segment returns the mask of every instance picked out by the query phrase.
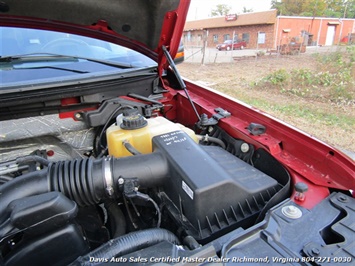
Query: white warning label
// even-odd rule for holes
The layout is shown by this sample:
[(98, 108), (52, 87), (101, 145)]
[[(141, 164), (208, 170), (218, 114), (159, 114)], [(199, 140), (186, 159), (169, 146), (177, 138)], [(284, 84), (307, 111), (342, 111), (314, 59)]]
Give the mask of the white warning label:
[(183, 181), (182, 182), (182, 188), (193, 201), (193, 198), (194, 194), (191, 188)]

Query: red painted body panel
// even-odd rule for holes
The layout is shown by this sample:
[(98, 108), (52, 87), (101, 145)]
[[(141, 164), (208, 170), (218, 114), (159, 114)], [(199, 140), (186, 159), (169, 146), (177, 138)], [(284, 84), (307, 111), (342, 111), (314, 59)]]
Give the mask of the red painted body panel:
[[(345, 155), (328, 145), (301, 131), (261, 111), (211, 89), (199, 86), (189, 81), (185, 81), (192, 100), (196, 103), (198, 112), (207, 114), (210, 116), (215, 113), (214, 108), (221, 107), (232, 114), (231, 117), (221, 119), (219, 125), (231, 135), (236, 138), (243, 139), (259, 148), (262, 147), (266, 149), (289, 170), (294, 184), (301, 181), (308, 184), (309, 190), (305, 201), (299, 204), (308, 208), (313, 207), (322, 199), (329, 195), (329, 188), (345, 190), (355, 190), (355, 163)], [(177, 120), (192, 126), (196, 121), (195, 115), (186, 98), (185, 94), (181, 91), (177, 99)], [(246, 128), (252, 122), (259, 123), (267, 127), (266, 133), (259, 136), (254, 136), (250, 134)]]
[[(303, 182), (307, 184), (309, 189), (306, 193), (306, 198), (304, 202), (297, 201), (297, 204), (307, 208), (312, 208), (323, 199), (330, 194), (329, 189), (351, 190), (355, 191), (355, 165), (354, 161), (332, 147), (301, 131), (253, 107), (214, 90), (196, 84), (190, 81), (185, 80), (191, 98), (196, 105), (198, 113), (206, 113), (210, 118), (215, 112), (215, 108), (220, 107), (230, 112), (231, 116), (220, 120), (219, 126), (232, 136), (252, 144), (257, 148), (264, 148), (289, 170), (292, 180), (291, 188), (298, 182)], [(165, 115), (168, 119), (173, 120), (193, 128), (197, 120), (196, 116), (183, 90), (175, 90), (168, 87), (169, 92), (164, 94), (164, 98), (160, 100), (167, 106), (171, 106), (170, 109), (165, 110)], [(261, 124), (266, 126), (266, 133), (259, 136), (252, 135), (246, 128), (252, 122)], [(61, 118), (74, 117), (75, 111), (69, 113), (61, 114)], [(61, 101), (67, 105), (67, 101)]]

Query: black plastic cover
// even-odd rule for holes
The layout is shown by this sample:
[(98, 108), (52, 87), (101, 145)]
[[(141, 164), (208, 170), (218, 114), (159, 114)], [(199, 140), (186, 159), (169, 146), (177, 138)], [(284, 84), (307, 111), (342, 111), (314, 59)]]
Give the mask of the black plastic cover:
[(59, 192), (50, 192), (48, 193), (22, 198), (11, 202), (8, 207), (11, 212), (10, 218), (12, 226), (19, 229), (24, 230), (28, 233), (35, 234), (41, 234), (49, 230), (54, 230), (61, 227), (66, 224), (76, 216), (78, 209), (76, 203), (72, 201)]
[(21, 265), (34, 265), (38, 266), (45, 265), (66, 265), (79, 256), (88, 252), (89, 248), (83, 238), (80, 229), (75, 225), (71, 224), (58, 230), (27, 241), (25, 240), (21, 243), (11, 252), (6, 257), (4, 266)]
[[(224, 247), (221, 253), (223, 257), (229, 259), (230, 265), (236, 262), (233, 258), (241, 258), (240, 262), (267, 262), (273, 264), (302, 265), (354, 265), (355, 257), (354, 247), (355, 245), (355, 227), (354, 223), (355, 219), (355, 199), (342, 193), (334, 193), (310, 210), (306, 209), (288, 200), (270, 210), (266, 217), (265, 222), (254, 228), (247, 231), (243, 234), (238, 234), (225, 243)], [(290, 218), (284, 215), (282, 209), (288, 206), (292, 206), (300, 210), (303, 215), (298, 218)]]
[(165, 187), (166, 194), (179, 209), (197, 231), (197, 233), (189, 232), (200, 241), (224, 229), (234, 225), (242, 226), (246, 219), (258, 214), (268, 201), (278, 190), (279, 186), (277, 181), (219, 147), (213, 146), (199, 146), (183, 131), (170, 132), (153, 138), (153, 145), (166, 156), (170, 167), (170, 178)]

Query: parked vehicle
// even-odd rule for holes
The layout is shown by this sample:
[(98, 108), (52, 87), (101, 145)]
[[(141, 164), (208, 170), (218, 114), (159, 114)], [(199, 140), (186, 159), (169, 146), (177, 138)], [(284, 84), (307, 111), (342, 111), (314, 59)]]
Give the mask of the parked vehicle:
[(184, 55), (185, 55), (184, 50), (184, 45), (182, 41), (181, 39), (178, 50), (175, 56), (174, 61), (175, 64), (178, 64), (183, 62), (185, 58)]
[(277, 48), (277, 50), (280, 54), (285, 55), (295, 55), (306, 52), (306, 45), (302, 44), (304, 43), (298, 42), (297, 43), (296, 38), (292, 38), (290, 42), (286, 44), (280, 45)]
[(351, 248), (354, 242), (355, 198), (355, 162), (336, 149), (246, 104), (213, 90), (182, 78), (174, 64), (189, 6), (189, 0), (157, 0), (147, 5), (146, 1), (134, 0), (78, 1), (33, 0), (19, 1), (6, 0), (1, 3), (0, 98), (0, 265), (103, 265), (123, 263), (144, 264), (177, 264), (288, 263), (294, 265), (329, 265), (337, 263), (353, 263), (355, 258)]
[(226, 51), (232, 50), (232, 46), (233, 48), (233, 50), (238, 49), (242, 50), (243, 49), (247, 46), (247, 43), (245, 41), (241, 40), (237, 40), (233, 42), (232, 40), (227, 40), (222, 43), (223, 44), (219, 44), (215, 47), (220, 51), (223, 50), (228, 50)]

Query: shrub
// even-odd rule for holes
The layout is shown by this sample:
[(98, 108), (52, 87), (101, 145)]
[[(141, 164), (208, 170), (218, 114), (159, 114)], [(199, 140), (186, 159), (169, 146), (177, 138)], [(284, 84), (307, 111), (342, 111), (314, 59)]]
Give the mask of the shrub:
[(275, 71), (267, 76), (263, 79), (263, 82), (270, 83), (273, 85), (279, 86), (283, 86), (286, 84), (290, 77), (289, 73), (284, 69), (278, 69), (280, 70)]
[(256, 83), (254, 87), (278, 89), (282, 93), (287, 93), (299, 96), (305, 98), (309, 98), (321, 101), (326, 101), (338, 104), (347, 105), (355, 102), (355, 46), (349, 46), (345, 51), (341, 52), (339, 51), (326, 54), (316, 55), (317, 67), (316, 71), (304, 68), (296, 69), (289, 72), (284, 69), (277, 70), (263, 78), (260, 82)]

